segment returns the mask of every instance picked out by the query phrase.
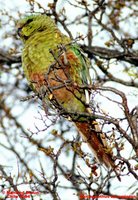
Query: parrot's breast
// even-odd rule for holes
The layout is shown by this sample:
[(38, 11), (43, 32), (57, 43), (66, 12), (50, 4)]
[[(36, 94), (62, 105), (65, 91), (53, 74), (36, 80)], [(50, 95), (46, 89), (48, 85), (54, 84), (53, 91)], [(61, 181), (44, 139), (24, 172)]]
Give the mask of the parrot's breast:
[[(57, 33), (55, 34), (51, 34), (39, 33), (35, 35), (27, 41), (24, 48), (22, 57), (23, 61), (23, 66), (25, 74), (33, 89), (39, 93), (43, 91), (43, 88), (45, 88), (45, 92), (48, 96), (51, 92), (53, 98), (55, 98), (58, 103), (64, 108), (70, 111), (78, 112), (82, 112), (86, 109), (82, 102), (85, 101), (85, 95), (83, 90), (74, 88), (73, 83), (79, 85), (83, 83), (83, 81), (80, 75), (82, 70), (82, 64), (80, 60), (73, 50), (72, 51), (72, 46), (66, 45), (71, 41), (65, 36)], [(65, 50), (59, 51), (58, 46), (61, 46), (61, 44), (65, 46)]]

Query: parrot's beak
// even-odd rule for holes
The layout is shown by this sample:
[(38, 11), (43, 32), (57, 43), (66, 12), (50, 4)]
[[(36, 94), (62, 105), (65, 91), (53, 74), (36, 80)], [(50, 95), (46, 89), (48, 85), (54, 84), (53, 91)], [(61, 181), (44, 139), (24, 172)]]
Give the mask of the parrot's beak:
[(18, 28), (17, 31), (18, 36), (21, 37), (22, 28)]

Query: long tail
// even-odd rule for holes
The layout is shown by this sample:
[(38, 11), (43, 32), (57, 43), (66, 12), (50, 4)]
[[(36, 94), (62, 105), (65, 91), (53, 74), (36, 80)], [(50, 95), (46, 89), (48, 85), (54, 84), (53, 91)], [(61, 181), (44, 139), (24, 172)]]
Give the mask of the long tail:
[(85, 140), (93, 151), (94, 151), (95, 155), (99, 161), (105, 164), (107, 168), (112, 168), (116, 175), (119, 181), (121, 181), (121, 180), (117, 171), (116, 168), (115, 164), (113, 158), (112, 160), (113, 154), (111, 148), (107, 145), (105, 136), (104, 135), (100, 130), (99, 126), (94, 124), (94, 122), (89, 123), (87, 122), (77, 122), (75, 123), (84, 140)]

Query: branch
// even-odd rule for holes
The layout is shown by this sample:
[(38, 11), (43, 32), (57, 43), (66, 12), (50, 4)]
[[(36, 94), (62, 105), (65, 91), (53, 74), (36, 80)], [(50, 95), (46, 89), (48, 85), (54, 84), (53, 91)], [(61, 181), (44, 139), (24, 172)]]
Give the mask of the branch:
[(83, 49), (87, 54), (88, 52), (88, 54), (91, 58), (93, 54), (100, 57), (108, 60), (113, 59), (117, 59), (122, 61), (129, 62), (131, 64), (138, 66), (138, 54), (137, 52), (129, 53), (131, 52), (124, 53), (126, 52), (121, 52), (118, 50), (112, 50), (107, 48), (95, 46), (91, 47), (89, 47), (85, 45), (81, 45), (81, 49), (82, 47)]
[(6, 64), (11, 65), (9, 64), (17, 63), (21, 62), (21, 57), (19, 56), (13, 56), (6, 52), (1, 49), (0, 50), (0, 64)]

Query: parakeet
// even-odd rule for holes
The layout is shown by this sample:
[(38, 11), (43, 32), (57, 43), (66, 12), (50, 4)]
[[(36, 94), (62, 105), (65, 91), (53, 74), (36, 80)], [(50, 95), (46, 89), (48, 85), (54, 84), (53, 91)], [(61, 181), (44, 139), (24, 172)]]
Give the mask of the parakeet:
[(24, 18), (18, 22), (18, 33), (22, 40), (24, 44), (22, 55), (22, 64), (26, 78), (33, 91), (40, 95), (40, 97), (44, 99), (50, 103), (53, 108), (57, 109), (62, 116), (68, 116), (75, 124), (81, 134), (85, 140), (93, 150), (95, 154), (99, 161), (103, 162), (107, 167), (111, 167), (115, 172), (118, 175), (116, 171), (116, 167), (112, 158), (112, 152), (110, 148), (106, 145), (105, 139), (98, 126), (95, 120), (89, 120), (82, 114), (92, 114), (92, 113), (89, 107), (90, 95), (88, 89), (79, 87), (79, 86), (84, 85), (91, 85), (91, 80), (89, 70), (90, 66), (90, 62), (78, 44), (74, 42), (60, 31), (52, 19), (48, 16), (38, 14), (40, 15), (34, 15), (28, 16)]

